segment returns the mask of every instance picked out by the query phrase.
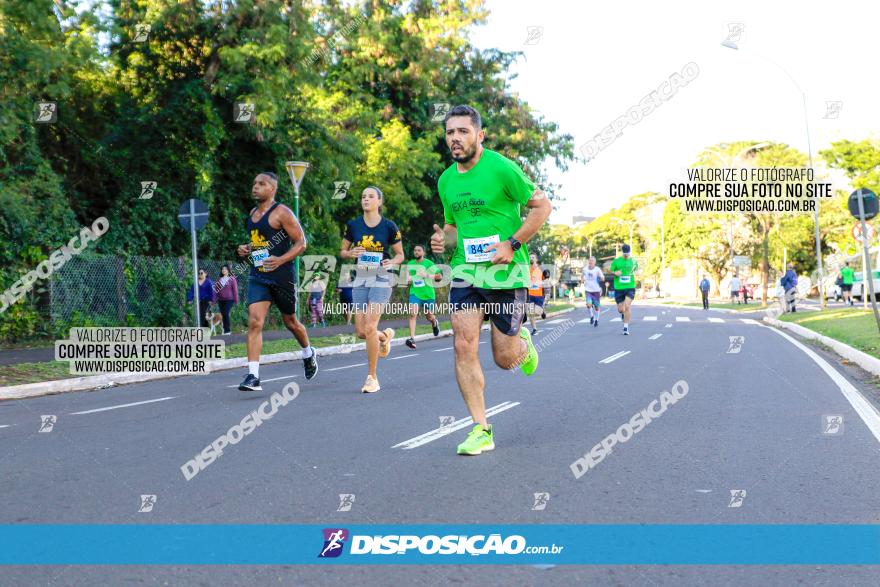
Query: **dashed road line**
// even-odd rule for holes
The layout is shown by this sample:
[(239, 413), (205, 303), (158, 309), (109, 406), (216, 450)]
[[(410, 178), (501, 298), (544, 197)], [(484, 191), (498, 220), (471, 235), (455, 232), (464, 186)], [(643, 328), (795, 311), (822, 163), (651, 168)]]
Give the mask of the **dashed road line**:
[(657, 321), (657, 316), (646, 316), (642, 319), (645, 321)]
[(340, 370), (357, 367), (364, 366), (368, 364), (366, 363), (359, 363), (357, 364), (356, 364), (344, 366), (334, 368), (324, 369), (325, 372)]
[(603, 359), (598, 362), (601, 363), (607, 364), (625, 356), (632, 351), (622, 351)]
[(656, 333), (658, 334), (655, 334), (650, 337), (649, 336), (649, 340), (655, 340), (661, 337), (663, 335), (660, 333)]
[[(404, 450), (413, 449), (452, 433), (467, 427), (473, 424), (472, 417), (467, 418), (446, 426), (442, 426), (419, 436), (404, 441), (395, 445), (390, 448), (400, 448)], [(504, 402), (486, 410), (486, 418), (520, 405), (520, 402)]]
[(709, 317), (708, 320), (709, 322), (716, 323), (725, 323), (725, 320), (721, 318), (713, 317)]
[(131, 403), (117, 405), (83, 411), (71, 413), (71, 415), (81, 415), (94, 413), (129, 407), (153, 403), (174, 399), (178, 396), (170, 396), (166, 397)]
[(690, 322), (690, 318), (685, 316), (676, 316), (676, 322)]
[[(297, 375), (287, 375), (289, 376), (285, 376), (267, 379), (261, 379), (261, 384), (264, 383), (297, 377)], [(229, 388), (237, 388), (240, 386), (236, 385), (232, 385), (228, 386), (225, 387)]]

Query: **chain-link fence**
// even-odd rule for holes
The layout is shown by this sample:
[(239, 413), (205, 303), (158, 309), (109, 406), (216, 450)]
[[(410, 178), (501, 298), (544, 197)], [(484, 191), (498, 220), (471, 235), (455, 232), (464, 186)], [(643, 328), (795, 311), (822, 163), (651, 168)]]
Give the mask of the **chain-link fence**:
[[(53, 330), (57, 332), (78, 326), (192, 326), (194, 318), (192, 304), (186, 301), (192, 282), (192, 260), (184, 257), (163, 257), (82, 255), (71, 259), (50, 277), (48, 308)], [(215, 282), (220, 278), (222, 265), (229, 264), (237, 280), (239, 300), (230, 313), (233, 331), (240, 331), (247, 326), (247, 309), (248, 271), (239, 271), (234, 261), (199, 259), (199, 269), (204, 269), (211, 280)], [(324, 300), (325, 308), (339, 308), (339, 297), (336, 290), (339, 273), (330, 276)], [(408, 287), (395, 287), (390, 302), (405, 303), (408, 299)], [(301, 292), (299, 296), (301, 321), (308, 322), (308, 292)], [(268, 327), (281, 327), (280, 314), (271, 310), (266, 321)], [(338, 313), (326, 312), (327, 323), (345, 322), (345, 316)], [(446, 300), (446, 288), (437, 288), (437, 300)]]

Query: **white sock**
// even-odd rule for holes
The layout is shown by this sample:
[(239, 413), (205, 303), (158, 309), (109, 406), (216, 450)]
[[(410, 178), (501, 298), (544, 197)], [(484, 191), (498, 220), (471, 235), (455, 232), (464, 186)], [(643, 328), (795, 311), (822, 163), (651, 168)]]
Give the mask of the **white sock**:
[(302, 357), (305, 359), (309, 358), (313, 355), (314, 351), (314, 349), (310, 346), (307, 347), (302, 349)]
[(626, 322), (624, 322), (623, 326), (625, 327), (623, 328), (628, 328), (629, 324)]
[(594, 317), (594, 309), (591, 305), (589, 309), (590, 311), (590, 316), (593, 317)]
[(595, 312), (595, 317), (597, 321), (600, 314), (600, 310), (598, 309), (596, 309)]
[(248, 361), (248, 372), (258, 378), (259, 378), (259, 361), (253, 362)]

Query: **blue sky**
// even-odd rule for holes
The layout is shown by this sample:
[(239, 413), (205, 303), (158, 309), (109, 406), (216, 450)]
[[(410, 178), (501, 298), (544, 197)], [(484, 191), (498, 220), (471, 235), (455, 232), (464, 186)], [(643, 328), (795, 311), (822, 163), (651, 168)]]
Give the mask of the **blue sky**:
[[(518, 75), (510, 87), (544, 116), (559, 123), (563, 132), (572, 133), (578, 148), (691, 61), (699, 66), (699, 75), (635, 125), (628, 126), (622, 135), (587, 164), (574, 164), (565, 174), (550, 168), (551, 181), (562, 184), (563, 197), (550, 221), (567, 224), (574, 214), (598, 215), (624, 202), (630, 195), (651, 190), (664, 192), (670, 180), (678, 178), (706, 145), (741, 140), (781, 141), (807, 152), (807, 140), (800, 92), (783, 71), (765, 59), (781, 64), (805, 91), (814, 162), (819, 151), (839, 139), (877, 138), (880, 125), (877, 35), (874, 28), (880, 14), (880, 4), (872, 2), (683, 2), (665, 3), (638, 1), (618, 3), (506, 0), (489, 0), (490, 20), (470, 36), (476, 47), (525, 52), (510, 72)], [(729, 35), (729, 23), (743, 23), (738, 51), (720, 46)], [(827, 117), (826, 101), (843, 101), (837, 118)], [(529, 27), (543, 27), (536, 44), (526, 44)]]

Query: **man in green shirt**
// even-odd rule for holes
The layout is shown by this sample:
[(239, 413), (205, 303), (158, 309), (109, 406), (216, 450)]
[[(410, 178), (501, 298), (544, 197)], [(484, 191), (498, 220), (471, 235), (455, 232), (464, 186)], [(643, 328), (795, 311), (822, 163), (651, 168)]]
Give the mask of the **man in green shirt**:
[(437, 270), (436, 265), (431, 261), (425, 258), (425, 248), (421, 245), (415, 245), (413, 249), (413, 259), (409, 260), (406, 266), (406, 272), (407, 280), (410, 284), (409, 297), (409, 305), (410, 313), (409, 322), (410, 336), (406, 341), (406, 345), (412, 349), (417, 349), (414, 339), (419, 308), (423, 310), (426, 317), (432, 325), (433, 333), (435, 337), (439, 335), (439, 323), (433, 313), (435, 298), (434, 286), (432, 282), (441, 280), (442, 276)]
[[(484, 133), (479, 113), (470, 106), (460, 105), (449, 110), (445, 118), (446, 140), (454, 162), (439, 178), (438, 189), (444, 213), (444, 228), (435, 224), (431, 244), (432, 253), (443, 253), (447, 245), (454, 250), (450, 264), (452, 281), (450, 291), (451, 318), (454, 335), (455, 371), (460, 390), (475, 425), (465, 441), (458, 446), (458, 454), (475, 455), (494, 448), (494, 434), (486, 419), (484, 395), (484, 378), (478, 355), (480, 330), (485, 316), (490, 320), (493, 357), (497, 365), (506, 369), (520, 368), (527, 376), (533, 374), (538, 365), (538, 355), (527, 329), (522, 327), (529, 283), (529, 258), (524, 243), (534, 236), (550, 215), (552, 207), (545, 195), (523, 172), (517, 164), (496, 152), (483, 148)], [(524, 222), (521, 213), (522, 206), (530, 211)]]
[(624, 244), (622, 248), (622, 256), (615, 258), (610, 265), (610, 273), (615, 276), (614, 281), (615, 299), (618, 309), (623, 318), (623, 335), (629, 335), (628, 329), (631, 316), (631, 304), (635, 296), (635, 272), (638, 268), (636, 260), (631, 257), (631, 250), (629, 244)]
[(847, 302), (851, 306), (853, 305), (852, 296), (852, 290), (854, 279), (854, 270), (849, 265), (848, 260), (840, 271), (840, 273), (842, 280), (841, 290), (845, 305)]

